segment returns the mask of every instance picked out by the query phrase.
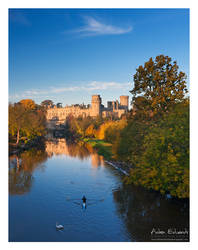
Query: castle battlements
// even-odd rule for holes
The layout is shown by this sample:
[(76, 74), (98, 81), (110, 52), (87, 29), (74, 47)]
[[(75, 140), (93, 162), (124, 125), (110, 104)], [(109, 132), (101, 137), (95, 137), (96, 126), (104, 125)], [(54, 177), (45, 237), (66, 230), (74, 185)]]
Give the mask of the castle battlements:
[(91, 105), (86, 105), (88, 106), (82, 105), (77, 105), (67, 106), (59, 108), (55, 107), (47, 109), (46, 117), (48, 124), (48, 128), (53, 128), (57, 125), (64, 125), (65, 121), (66, 121), (67, 117), (71, 116), (71, 115), (76, 118), (81, 116), (82, 117), (89, 117), (87, 116), (94, 117), (101, 116), (105, 118), (106, 117), (115, 117), (119, 118), (128, 111), (129, 101), (129, 96), (120, 96), (120, 102), (117, 101), (119, 100), (113, 101), (108, 101), (107, 103), (107, 107), (104, 107), (100, 95), (92, 95)]

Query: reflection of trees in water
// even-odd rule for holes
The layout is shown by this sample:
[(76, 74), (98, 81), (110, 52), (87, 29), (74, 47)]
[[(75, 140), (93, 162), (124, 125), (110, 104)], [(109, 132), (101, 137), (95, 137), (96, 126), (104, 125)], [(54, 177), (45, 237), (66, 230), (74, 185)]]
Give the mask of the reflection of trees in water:
[(81, 159), (82, 160), (88, 158), (90, 155), (89, 149), (83, 144), (79, 143), (81, 144), (75, 143), (77, 144), (70, 143), (72, 144), (67, 144), (68, 148), (68, 150), (69, 156), (73, 157), (77, 157)]
[(89, 147), (88, 149), (83, 143), (83, 145), (80, 143), (70, 143), (65, 141), (67, 140), (63, 139), (55, 139), (47, 141), (46, 142), (46, 151), (48, 155), (48, 156), (52, 156), (53, 154), (57, 155), (62, 154), (67, 155), (71, 157), (77, 157), (81, 159), (88, 158), (90, 155)]
[(94, 154), (92, 154), (91, 157), (91, 161), (92, 167), (96, 167), (96, 168), (100, 166), (104, 166), (104, 160), (103, 156), (99, 155), (96, 153)]
[(49, 156), (58, 155), (62, 154), (67, 155), (71, 157), (78, 158), (82, 160), (87, 158), (90, 157), (91, 157), (92, 166), (95, 167), (97, 167), (105, 164), (104, 163), (103, 157), (98, 155), (96, 151), (90, 144), (82, 142), (81, 141), (77, 143), (67, 142), (65, 139), (61, 138), (62, 139), (58, 138), (60, 139), (55, 139), (46, 141), (46, 151), (48, 155)]
[[(114, 191), (113, 195), (116, 202), (118, 214), (122, 217), (126, 225), (128, 231), (133, 241), (151, 241), (151, 232), (153, 228), (162, 230), (167, 232), (169, 228), (173, 229), (176, 228), (178, 232), (178, 230), (189, 230), (189, 205), (188, 201), (174, 200), (170, 199), (168, 200), (159, 194), (155, 192), (146, 191), (142, 188), (132, 186), (134, 187), (122, 187), (121, 189)], [(184, 237), (185, 238), (189, 237), (186, 234)]]
[(33, 171), (37, 168), (44, 168), (40, 164), (47, 160), (47, 156), (46, 152), (42, 150), (32, 149), (31, 149), (20, 154), (20, 156), (14, 155), (9, 158), (9, 194), (14, 195), (18, 194), (18, 195), (26, 193), (30, 191), (33, 181)]

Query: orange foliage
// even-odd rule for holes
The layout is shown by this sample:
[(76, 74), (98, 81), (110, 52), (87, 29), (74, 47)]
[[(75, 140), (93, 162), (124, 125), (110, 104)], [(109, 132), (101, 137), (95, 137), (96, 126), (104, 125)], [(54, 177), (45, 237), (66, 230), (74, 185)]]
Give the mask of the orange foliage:
[(31, 99), (24, 99), (19, 102), (19, 103), (23, 105), (26, 109), (34, 109), (36, 106), (35, 102)]

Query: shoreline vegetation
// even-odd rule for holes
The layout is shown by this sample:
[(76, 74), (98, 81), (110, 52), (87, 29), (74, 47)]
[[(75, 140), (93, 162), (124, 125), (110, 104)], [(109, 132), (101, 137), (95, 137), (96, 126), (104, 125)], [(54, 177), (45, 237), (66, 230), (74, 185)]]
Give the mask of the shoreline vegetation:
[(113, 159), (112, 148), (112, 144), (104, 141), (103, 140), (99, 140), (91, 138), (83, 138), (82, 141), (89, 144), (95, 149), (96, 149), (98, 154), (103, 156), (105, 160), (106, 163), (110, 165), (114, 168), (121, 172), (123, 174), (127, 176), (129, 176), (130, 168), (132, 168), (133, 167), (128, 164), (125, 163), (127, 162), (116, 161)]
[[(71, 113), (65, 121), (64, 133), (65, 137), (74, 142), (84, 143), (88, 143), (97, 150), (98, 154), (103, 155), (106, 161), (111, 165), (125, 171), (128, 175), (123, 178), (124, 183), (128, 185), (132, 184), (160, 192), (160, 193), (180, 198), (189, 198), (189, 98), (187, 94), (186, 81), (186, 74), (178, 70), (177, 63), (167, 56), (159, 55), (154, 60), (151, 58), (142, 66), (136, 69), (136, 73), (133, 77), (134, 87), (130, 92), (132, 95), (132, 109), (126, 114), (119, 119), (114, 116), (106, 118), (98, 117), (94, 118), (90, 117), (82, 117), (74, 118)], [(22, 138), (26, 138), (24, 142), (30, 142), (39, 136), (44, 136), (46, 133), (45, 109), (53, 102), (50, 100), (43, 101), (39, 106), (33, 100), (27, 99), (14, 104), (9, 104), (9, 134), (10, 142), (20, 146)]]
[(122, 162), (129, 166), (129, 176), (124, 176), (124, 182), (129, 185), (133, 184), (144, 187), (148, 189), (158, 191), (162, 194), (168, 194), (174, 197), (183, 198), (189, 198), (189, 98), (187, 94), (186, 81), (186, 76), (184, 72), (178, 71), (178, 67), (176, 61), (172, 62), (171, 57), (160, 55), (154, 59), (150, 58), (144, 65), (136, 69), (136, 73), (133, 77), (134, 87), (130, 92), (132, 95), (132, 108), (127, 115), (122, 116), (119, 120), (114, 117), (105, 118), (103, 119), (99, 117), (93, 120), (92, 118), (80, 118), (69, 117), (66, 122), (66, 135), (72, 135), (78, 140), (85, 140), (94, 146), (98, 151), (98, 153), (103, 155), (107, 161), (111, 159), (116, 162)]
[(98, 154), (104, 156), (105, 159), (110, 160), (112, 159), (112, 144), (104, 141), (102, 140), (90, 138), (83, 138), (82, 141), (89, 144), (95, 149), (96, 149)]
[(38, 148), (36, 149), (42, 148), (44, 147), (44, 143), (45, 139), (44, 136), (39, 136), (32, 139), (27, 142), (26, 141), (22, 141), (18, 144), (17, 144), (13, 142), (9, 142), (9, 148), (8, 150), (9, 156), (16, 154), (18, 154), (23, 153), (21, 152), (34, 148)]
[(33, 147), (40, 147), (43, 143), (44, 137), (46, 133), (46, 125), (45, 110), (43, 106), (36, 104), (33, 100), (29, 99), (25, 99), (13, 104), (9, 103), (9, 155), (12, 154), (19, 153), (25, 150), (29, 149)]
[[(81, 136), (76, 136), (76, 140), (82, 142), (90, 144), (93, 148), (97, 150), (98, 154), (102, 155), (107, 163), (117, 169), (125, 175), (123, 179), (124, 183), (128, 185), (133, 184), (142, 186), (148, 189), (158, 191), (163, 194), (173, 197), (184, 198), (189, 198), (189, 100), (184, 98), (183, 102), (176, 104), (167, 112), (159, 114), (151, 118), (142, 114), (138, 111), (131, 117), (123, 117), (123, 120), (117, 120), (112, 121), (106, 120), (100, 125), (91, 137), (84, 133), (85, 137)], [(123, 121), (125, 125), (120, 129), (118, 129), (118, 123), (123, 125)], [(84, 120), (76, 119), (74, 123), (80, 123)], [(101, 134), (104, 136), (100, 139), (96, 138)], [(103, 132), (100, 131), (102, 128)]]

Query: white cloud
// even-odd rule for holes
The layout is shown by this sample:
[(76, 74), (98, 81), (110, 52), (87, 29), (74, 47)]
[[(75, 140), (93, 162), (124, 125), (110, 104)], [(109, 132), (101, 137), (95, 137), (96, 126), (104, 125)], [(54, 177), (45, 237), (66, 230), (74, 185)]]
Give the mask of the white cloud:
[(88, 92), (97, 91), (108, 91), (118, 89), (122, 89), (120, 90), (126, 89), (126, 90), (130, 89), (131, 85), (131, 83), (127, 82), (123, 83), (117, 82), (104, 82), (96, 81), (92, 81), (88, 83), (83, 85), (77, 86), (72, 86), (62, 87), (64, 86), (58, 87), (50, 87), (46, 90), (41, 90), (37, 89), (27, 90), (23, 92), (14, 94), (9, 96), (10, 101), (14, 101), (22, 99), (29, 99), (27, 98), (33, 99), (42, 98), (44, 99), (53, 95), (66, 92), (70, 93), (71, 92), (76, 92), (83, 91), (85, 92), (90, 91)]
[(94, 81), (88, 84), (88, 88), (86, 89), (91, 90), (100, 90), (115, 89), (120, 89), (126, 87), (128, 87), (132, 84), (128, 83), (124, 83), (112, 82), (102, 82)]
[(132, 31), (132, 27), (123, 28), (100, 22), (92, 17), (85, 17), (85, 25), (80, 28), (73, 31), (73, 32), (81, 34), (83, 36), (89, 36), (106, 35), (118, 35), (128, 33)]
[(79, 87), (75, 86), (74, 87), (72, 86), (70, 87), (61, 87), (57, 88), (51, 87), (49, 92), (52, 93), (60, 93), (70, 91), (68, 92), (73, 91), (78, 91), (81, 89)]

